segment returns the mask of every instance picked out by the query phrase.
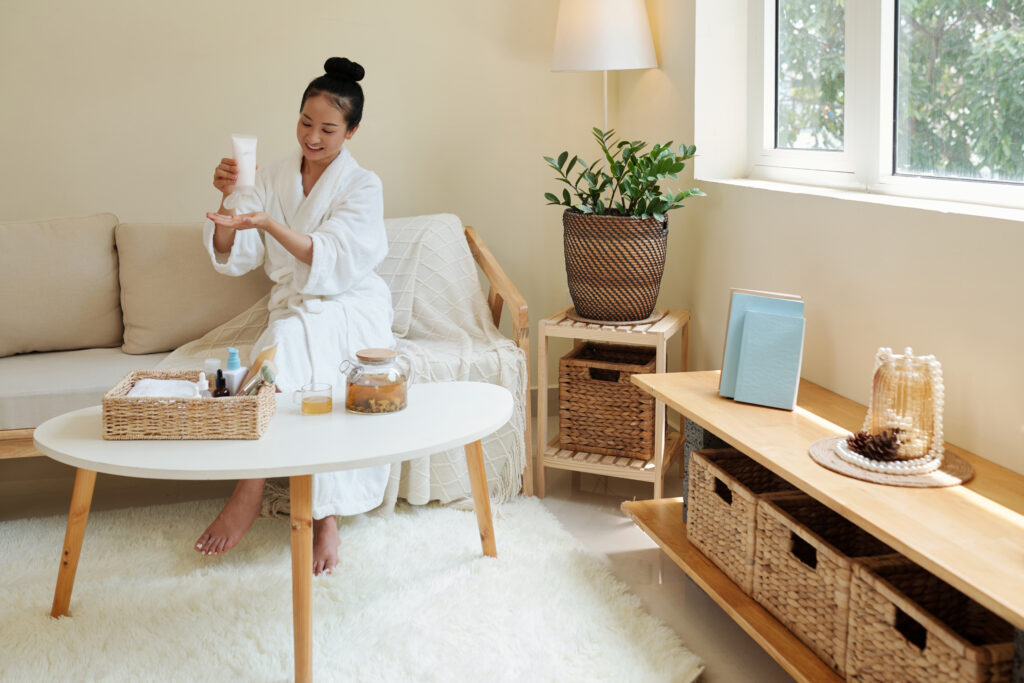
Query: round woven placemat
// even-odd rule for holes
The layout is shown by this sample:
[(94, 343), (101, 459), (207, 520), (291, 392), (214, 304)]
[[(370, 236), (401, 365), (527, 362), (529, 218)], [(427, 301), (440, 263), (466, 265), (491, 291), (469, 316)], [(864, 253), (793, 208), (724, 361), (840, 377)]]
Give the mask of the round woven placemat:
[(907, 475), (880, 473), (861, 468), (842, 459), (834, 451), (835, 443), (847, 437), (827, 437), (813, 442), (809, 450), (811, 458), (821, 465), (835, 472), (860, 480), (887, 485), (922, 488), (955, 486), (969, 481), (974, 475), (973, 467), (964, 459), (954, 454), (945, 452), (942, 464), (939, 469), (931, 473)]
[(592, 319), (583, 317), (577, 314), (574, 306), (565, 313), (566, 317), (574, 321), (612, 326), (635, 325), (652, 323), (661, 319), (667, 314), (667, 310), (656, 310), (648, 317), (640, 320), (626, 321), (608, 321)]

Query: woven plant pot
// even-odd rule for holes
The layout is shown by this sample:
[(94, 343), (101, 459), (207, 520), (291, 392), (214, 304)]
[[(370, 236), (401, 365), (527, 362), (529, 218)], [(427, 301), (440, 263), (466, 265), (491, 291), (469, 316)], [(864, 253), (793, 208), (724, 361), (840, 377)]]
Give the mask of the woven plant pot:
[(652, 218), (644, 220), (633, 217), (608, 216), (585, 214), (574, 209), (567, 209), (563, 215), (565, 264), (570, 294), (577, 314), (581, 317), (612, 322), (635, 321), (647, 318), (654, 310), (664, 270), (668, 231), (668, 223)]

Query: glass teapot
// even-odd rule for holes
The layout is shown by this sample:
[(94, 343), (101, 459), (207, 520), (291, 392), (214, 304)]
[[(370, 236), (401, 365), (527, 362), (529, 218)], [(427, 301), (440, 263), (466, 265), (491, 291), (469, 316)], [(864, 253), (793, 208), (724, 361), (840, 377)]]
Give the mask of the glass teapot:
[[(357, 362), (346, 360), (339, 365), (339, 370), (346, 378), (346, 394), (345, 407), (348, 412), (364, 414), (376, 414), (397, 412), (407, 407), (408, 385), (412, 383), (412, 360), (408, 356), (400, 356), (394, 350), (382, 348), (370, 348), (356, 352)], [(403, 370), (397, 361), (401, 357), (406, 361), (407, 370)]]

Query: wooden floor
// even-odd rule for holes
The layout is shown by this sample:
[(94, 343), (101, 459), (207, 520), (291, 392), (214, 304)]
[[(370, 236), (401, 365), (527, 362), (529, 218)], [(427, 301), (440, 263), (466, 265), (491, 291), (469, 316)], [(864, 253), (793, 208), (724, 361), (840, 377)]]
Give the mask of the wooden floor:
[(834, 672), (791, 632), (743, 591), (709, 560), (687, 541), (685, 524), (682, 519), (682, 498), (623, 502), (622, 508), (665, 552), (672, 560), (797, 681), (805, 683), (826, 683), (843, 681), (841, 677)]

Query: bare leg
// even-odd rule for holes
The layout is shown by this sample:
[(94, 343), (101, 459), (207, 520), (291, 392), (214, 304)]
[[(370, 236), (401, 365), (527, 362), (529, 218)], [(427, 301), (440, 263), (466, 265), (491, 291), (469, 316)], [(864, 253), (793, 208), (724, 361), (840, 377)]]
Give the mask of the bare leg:
[(238, 543), (251, 526), (260, 513), (265, 479), (247, 479), (239, 481), (232, 495), (213, 523), (204, 531), (195, 544), (196, 551), (206, 555), (218, 555), (230, 549)]
[(313, 520), (313, 574), (318, 576), (322, 573), (331, 574), (338, 562), (339, 536), (335, 516), (329, 515), (323, 519)]

